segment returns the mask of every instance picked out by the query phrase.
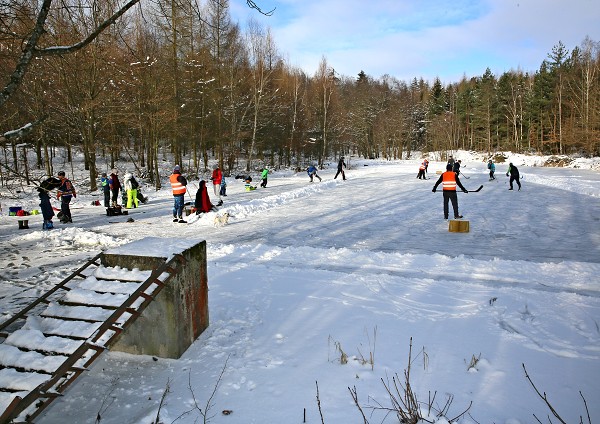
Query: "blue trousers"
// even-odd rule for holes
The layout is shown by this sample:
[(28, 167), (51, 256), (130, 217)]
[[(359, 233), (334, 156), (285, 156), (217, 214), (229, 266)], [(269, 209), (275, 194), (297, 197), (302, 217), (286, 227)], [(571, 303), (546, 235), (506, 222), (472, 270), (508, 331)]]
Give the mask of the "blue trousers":
[(183, 194), (181, 195), (174, 195), (173, 217), (182, 219), (183, 212), (184, 206), (184, 196)]

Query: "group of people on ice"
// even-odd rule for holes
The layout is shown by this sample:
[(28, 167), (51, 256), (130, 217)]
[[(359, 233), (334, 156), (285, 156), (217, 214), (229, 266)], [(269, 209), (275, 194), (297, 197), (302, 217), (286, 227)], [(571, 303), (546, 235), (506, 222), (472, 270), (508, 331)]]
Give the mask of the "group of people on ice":
[[(345, 181), (346, 179), (345, 175), (344, 168), (348, 168), (347, 167), (344, 156), (340, 156), (337, 167), (337, 171), (334, 177), (335, 180), (341, 174), (343, 180)], [(310, 179), (310, 182), (313, 182), (315, 177), (321, 181), (323, 179), (317, 174), (317, 170), (316, 165), (312, 164), (307, 167), (306, 171)]]
[(107, 208), (111, 207), (114, 208), (118, 207), (119, 192), (121, 192), (122, 202), (123, 206), (128, 209), (139, 207), (139, 202), (146, 203), (148, 199), (141, 193), (141, 189), (139, 183), (131, 172), (126, 172), (123, 178), (123, 184), (119, 179), (118, 170), (114, 168), (109, 177), (106, 173), (102, 173), (100, 184), (104, 197), (104, 206)]
[[(62, 223), (73, 223), (70, 208), (71, 199), (76, 198), (76, 191), (72, 183), (66, 176), (64, 171), (59, 171), (56, 178), (50, 177), (42, 182), (38, 188), (41, 208), (44, 220), (43, 229), (52, 229), (54, 225), (52, 219), (54, 215), (54, 209), (50, 202), (50, 192), (57, 189), (57, 197), (61, 202), (59, 217)], [(118, 207), (119, 192), (123, 192), (123, 202), (127, 208), (137, 208), (141, 200), (144, 204), (147, 200), (139, 190), (139, 184), (131, 172), (126, 172), (123, 183), (119, 182), (118, 169), (114, 168), (109, 176), (103, 172), (100, 183), (104, 196), (104, 207), (109, 208)], [(456, 187), (460, 188), (464, 193), (468, 192), (459, 179), (461, 160), (455, 161), (451, 155), (445, 169), (431, 190), (435, 192), (441, 183), (443, 194), (444, 218), (449, 219), (449, 204), (451, 202), (455, 219), (463, 217), (459, 214)], [(210, 200), (205, 180), (201, 180), (195, 198), (194, 205), (197, 214), (215, 211), (217, 207), (223, 204), (222, 196), (226, 196), (226, 180), (219, 166), (214, 164), (211, 179), (214, 195), (218, 200), (215, 206)], [(187, 179), (182, 175), (180, 166), (176, 164), (169, 178), (174, 199), (174, 203), (172, 213), (174, 222), (185, 223), (183, 212), (185, 204), (184, 197), (187, 191)], [(521, 187), (520, 176), (516, 166), (511, 162), (506, 173), (510, 177), (508, 190), (512, 190), (515, 181), (520, 191)], [(338, 160), (337, 170), (334, 179), (341, 175), (343, 180), (346, 180), (344, 169), (347, 167), (343, 155)], [(426, 179), (429, 162), (426, 158), (420, 165), (417, 178)], [(311, 164), (306, 171), (312, 183), (316, 177), (321, 182), (316, 166)], [(490, 181), (495, 179), (495, 165), (490, 158), (487, 165)], [(266, 188), (268, 179), (268, 169), (264, 168), (261, 173), (261, 187)], [(237, 177), (244, 179), (246, 190), (250, 191), (257, 188), (251, 185), (252, 178), (248, 176)]]
[[(451, 155), (446, 166), (446, 171), (442, 173), (434, 185), (432, 191), (435, 192), (440, 184), (442, 184), (443, 196), (443, 203), (444, 219), (449, 219), (449, 204), (451, 202), (455, 220), (464, 217), (459, 214), (457, 194), (456, 189), (457, 185), (465, 194), (469, 192), (462, 184), (459, 178), (460, 170), (461, 160), (455, 161)], [(518, 185), (518, 190), (521, 190), (520, 175), (517, 167), (511, 162), (506, 173), (506, 177), (510, 176), (509, 185), (509, 190), (513, 190), (513, 181)], [(487, 165), (489, 172), (489, 181), (495, 180), (495, 165), (490, 158)], [(424, 160), (419, 169), (418, 179), (419, 178), (427, 171), (428, 160)]]

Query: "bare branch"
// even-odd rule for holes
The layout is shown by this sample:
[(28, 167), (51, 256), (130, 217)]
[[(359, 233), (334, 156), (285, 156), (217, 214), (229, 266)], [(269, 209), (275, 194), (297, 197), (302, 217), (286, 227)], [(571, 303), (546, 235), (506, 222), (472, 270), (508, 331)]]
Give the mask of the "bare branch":
[(531, 379), (526, 370), (524, 363), (523, 362), (522, 366), (524, 370), (526, 378), (530, 383), (538, 395), (546, 404), (552, 413), (561, 423), (566, 424), (566, 422), (560, 417), (556, 411), (552, 406), (548, 400), (545, 391), (542, 395)]
[(1, 143), (15, 139), (22, 138), (28, 134), (36, 127), (42, 123), (47, 117), (45, 114), (44, 116), (37, 120), (31, 123), (29, 123), (17, 129), (6, 132), (4, 134), (0, 134), (0, 143)]
[(107, 28), (114, 23), (132, 7), (142, 0), (131, 0), (109, 18), (103, 22), (90, 34), (83, 40), (70, 46), (57, 46), (40, 49), (34, 48), (33, 50), (34, 56), (45, 56), (66, 54), (75, 52), (83, 48), (89, 44), (95, 39)]
[(128, 10), (142, 0), (131, 0), (108, 19), (102, 23), (85, 39), (73, 45), (61, 47), (57, 46), (42, 49), (38, 49), (38, 43), (45, 30), (45, 25), (53, 0), (44, 0), (38, 13), (36, 22), (33, 30), (23, 49), (22, 55), (16, 66), (14, 71), (11, 75), (8, 83), (0, 92), (0, 107), (2, 107), (10, 97), (15, 92), (22, 82), (34, 57), (66, 54), (75, 52), (86, 46), (96, 38), (109, 26), (113, 24)]
[(266, 16), (272, 16), (276, 8), (274, 8), (271, 10), (267, 12), (265, 12), (252, 0), (247, 0), (247, 3), (249, 7), (256, 10), (260, 13)]

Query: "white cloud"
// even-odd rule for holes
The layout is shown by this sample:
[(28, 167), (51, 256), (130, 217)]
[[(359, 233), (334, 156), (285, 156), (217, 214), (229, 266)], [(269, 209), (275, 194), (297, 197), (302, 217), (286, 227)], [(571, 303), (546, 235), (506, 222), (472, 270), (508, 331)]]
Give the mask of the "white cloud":
[(315, 72), (322, 57), (326, 57), (329, 64), (344, 75), (353, 76), (361, 70), (374, 77), (388, 74), (404, 80), (423, 77), (430, 80), (438, 76), (445, 82), (458, 81), (464, 73), (468, 76), (481, 75), (488, 66), (496, 74), (518, 68), (527, 71), (536, 71), (553, 47), (560, 41), (570, 50), (579, 45), (586, 36), (600, 42), (600, 8), (595, 0), (572, 0), (567, 4), (562, 0), (467, 0), (453, 1), (415, 0), (404, 1), (392, 0), (366, 2), (354, 0), (286, 0), (260, 3), (266, 10), (273, 5), (277, 7), (273, 17), (259, 17), (263, 24), (271, 26), (276, 43), (291, 65), (300, 67), (310, 74)]

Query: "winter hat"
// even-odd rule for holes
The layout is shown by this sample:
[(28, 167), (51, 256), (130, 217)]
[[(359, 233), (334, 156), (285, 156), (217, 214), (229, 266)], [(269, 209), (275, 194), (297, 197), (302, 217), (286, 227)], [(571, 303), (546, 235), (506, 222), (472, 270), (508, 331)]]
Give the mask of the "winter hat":
[(173, 173), (180, 173), (180, 166), (178, 165), (176, 165), (173, 170)]
[(219, 168), (219, 165), (218, 164), (214, 164), (213, 167), (214, 171), (215, 170)]
[(447, 164), (446, 169), (447, 171), (451, 171), (453, 167), (452, 166), (451, 164)]
[(60, 177), (62, 176), (63, 177), (66, 175), (64, 171), (59, 171), (57, 175)]
[(107, 177), (107, 173), (105, 172), (103, 172), (101, 176), (103, 177)]

